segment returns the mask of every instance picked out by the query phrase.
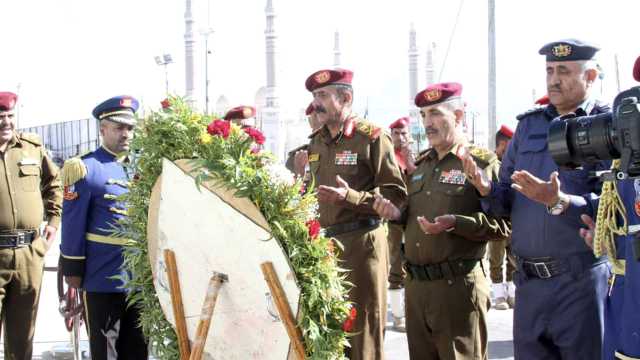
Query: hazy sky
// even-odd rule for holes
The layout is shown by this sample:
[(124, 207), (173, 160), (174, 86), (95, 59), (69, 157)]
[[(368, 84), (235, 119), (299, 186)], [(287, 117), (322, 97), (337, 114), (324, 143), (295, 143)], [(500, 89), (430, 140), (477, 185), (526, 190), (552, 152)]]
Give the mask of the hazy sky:
[[(154, 63), (154, 55), (170, 53), (176, 62), (169, 66), (170, 90), (178, 94), (184, 93), (184, 1), (170, 0), (2, 0), (3, 19), (0, 23), (3, 51), (0, 61), (0, 90), (20, 91), (22, 127), (85, 118), (96, 104), (113, 95), (130, 94), (141, 99), (147, 107), (157, 107), (164, 96), (164, 69)], [(408, 44), (410, 23), (416, 26), (419, 53), (419, 89), (425, 86), (425, 51), (429, 41), (437, 44), (437, 72), (442, 71), (441, 81), (460, 81), (464, 87), (463, 95), (472, 110), (485, 114), (487, 102), (487, 2), (478, 0), (465, 0), (444, 70), (442, 63), (460, 1), (410, 0), (383, 1), (347, 0), (272, 0), (276, 11), (277, 51), (276, 59), (278, 95), (283, 112), (294, 115), (312, 99), (304, 87), (305, 78), (312, 72), (333, 65), (333, 32), (339, 29), (341, 36), (342, 66), (354, 70), (355, 110), (362, 112), (368, 100), (370, 119), (384, 126), (407, 113), (410, 105), (408, 83)], [(621, 85), (623, 89), (635, 85), (631, 76), (632, 63), (640, 53), (637, 26), (640, 14), (640, 0), (540, 0), (534, 1), (496, 0), (498, 123), (515, 124), (515, 115), (532, 107), (534, 89), (540, 97), (545, 93), (544, 58), (536, 53), (545, 42), (574, 36), (603, 46), (599, 57), (606, 72), (603, 98), (610, 101), (616, 93), (614, 54), (619, 56)], [(193, 0), (196, 19), (195, 30), (207, 27), (207, 6), (211, 25), (215, 32), (210, 38), (210, 108), (223, 93), (232, 105), (253, 103), (256, 91), (265, 84), (264, 8), (267, 0)], [(196, 38), (197, 98), (204, 107), (204, 43), (201, 35)]]

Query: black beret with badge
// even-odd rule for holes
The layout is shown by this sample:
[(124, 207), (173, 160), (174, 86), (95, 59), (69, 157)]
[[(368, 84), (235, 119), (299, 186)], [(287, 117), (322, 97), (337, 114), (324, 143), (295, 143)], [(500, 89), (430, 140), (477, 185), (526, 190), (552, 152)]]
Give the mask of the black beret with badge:
[(548, 62), (555, 61), (570, 61), (591, 60), (600, 49), (599, 47), (576, 39), (565, 39), (545, 44), (539, 51), (539, 55), (545, 55)]

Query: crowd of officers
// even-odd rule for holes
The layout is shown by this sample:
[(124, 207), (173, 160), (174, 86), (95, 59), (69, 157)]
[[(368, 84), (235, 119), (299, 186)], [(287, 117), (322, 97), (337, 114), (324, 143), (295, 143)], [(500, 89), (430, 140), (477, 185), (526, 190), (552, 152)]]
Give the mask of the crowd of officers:
[[(346, 354), (351, 359), (383, 359), (388, 293), (396, 330), (406, 328), (410, 359), (488, 359), (487, 312), (491, 306), (490, 288), (496, 299), (496, 308), (514, 307), (513, 339), (516, 359), (640, 359), (639, 268), (624, 246), (632, 237), (618, 235), (616, 256), (627, 264), (616, 268), (612, 277), (608, 258), (594, 256), (591, 246), (600, 182), (588, 176), (590, 171), (606, 169), (609, 164), (589, 165), (577, 170), (558, 169), (548, 151), (547, 130), (552, 119), (570, 113), (585, 115), (610, 111), (591, 92), (600, 72), (594, 58), (599, 48), (574, 39), (551, 42), (539, 50), (546, 58), (548, 103), (521, 114), (515, 133), (504, 126), (497, 135), (496, 153), (468, 143), (463, 131), (465, 104), (459, 82), (432, 84), (415, 96), (430, 147), (417, 155), (412, 154), (408, 117), (391, 123), (390, 135), (353, 113), (352, 71), (341, 69), (320, 70), (309, 76), (304, 85), (314, 98), (307, 110), (312, 131), (308, 143), (290, 153), (286, 165), (298, 176), (316, 185), (320, 219), (326, 235), (342, 243), (339, 257), (351, 285), (348, 296), (357, 313)], [(3, 91), (0, 96), (0, 295), (6, 359), (30, 359), (45, 253), (53, 243), (62, 221), (61, 271), (70, 286), (83, 289), (92, 359), (146, 359), (148, 346), (138, 324), (139, 308), (127, 305), (122, 283), (128, 276), (122, 267), (122, 248), (128, 240), (113, 235), (113, 227), (128, 211), (119, 198), (127, 191), (131, 176), (126, 165), (139, 102), (130, 96), (117, 96), (96, 106), (92, 115), (100, 121), (101, 148), (66, 162), (60, 174), (37, 136), (16, 132), (14, 117), (17, 95)], [(618, 190), (628, 208), (630, 224), (640, 224), (639, 183), (621, 180)], [(249, 106), (231, 109), (225, 118), (248, 127), (256, 111)], [(491, 251), (491, 288), (483, 261), (488, 243)], [(511, 267), (503, 283), (502, 263), (506, 253)]]

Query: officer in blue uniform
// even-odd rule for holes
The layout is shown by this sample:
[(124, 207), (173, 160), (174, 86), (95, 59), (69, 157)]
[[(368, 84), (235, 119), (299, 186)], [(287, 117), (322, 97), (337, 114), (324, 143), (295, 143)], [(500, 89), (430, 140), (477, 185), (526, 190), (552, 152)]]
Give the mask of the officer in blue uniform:
[(567, 210), (564, 216), (560, 216), (570, 199), (562, 193), (579, 194), (595, 193), (599, 191), (599, 181), (587, 177), (590, 171), (606, 169), (607, 165), (585, 166), (579, 170), (558, 169), (548, 150), (547, 133), (551, 120), (558, 116), (573, 113), (580, 115), (603, 113), (610, 110), (590, 96), (594, 81), (598, 78), (598, 67), (592, 59), (599, 48), (578, 40), (570, 39), (549, 43), (538, 52), (546, 57), (547, 89), (551, 103), (518, 116), (519, 122), (513, 139), (503, 159), (498, 182), (489, 182), (480, 172), (472, 158), (465, 158), (465, 174), (483, 197), (483, 207), (492, 214), (512, 217), (512, 247), (519, 268), (514, 277), (516, 285), (516, 302), (514, 312), (514, 349), (516, 359), (600, 359), (603, 329), (603, 312), (609, 269), (605, 258), (596, 258), (579, 235), (580, 212)]
[(85, 306), (92, 359), (148, 359), (147, 345), (138, 322), (139, 315), (137, 307), (126, 305), (126, 294), (122, 286), (127, 274), (122, 268), (123, 260), (123, 248), (128, 240), (118, 236), (118, 221), (127, 215), (126, 205), (119, 198), (128, 191), (129, 176), (124, 166), (136, 123), (134, 115), (138, 107), (138, 101), (130, 96), (117, 96), (103, 102), (93, 110), (93, 115), (100, 123), (102, 146), (93, 152), (67, 161), (63, 168), (62, 174), (64, 189), (61, 254), (61, 270), (70, 286), (85, 289)]

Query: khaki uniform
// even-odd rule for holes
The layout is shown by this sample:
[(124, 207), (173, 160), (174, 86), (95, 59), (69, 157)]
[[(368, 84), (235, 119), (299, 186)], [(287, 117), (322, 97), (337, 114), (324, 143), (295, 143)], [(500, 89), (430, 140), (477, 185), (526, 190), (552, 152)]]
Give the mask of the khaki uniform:
[(353, 302), (358, 314), (352, 331), (356, 334), (349, 338), (351, 347), (347, 355), (352, 359), (382, 359), (384, 355), (383, 348), (387, 301), (386, 297), (388, 269), (388, 247), (385, 233), (372, 206), (374, 201), (373, 193), (377, 191), (397, 205), (402, 205), (406, 199), (406, 189), (393, 155), (393, 148), (390, 138), (382, 133), (380, 129), (371, 125), (364, 120), (352, 118), (346, 121), (341, 132), (333, 139), (327, 128), (323, 127), (311, 134), (309, 148), (309, 166), (316, 185), (337, 186), (336, 175), (340, 175), (349, 184), (350, 189), (344, 202), (336, 206), (324, 203), (319, 204), (320, 221), (322, 226), (330, 232), (334, 229), (351, 229), (350, 231), (337, 233), (334, 237), (341, 242), (345, 249), (339, 254), (344, 267), (350, 270), (347, 275), (347, 280), (355, 286), (349, 291), (349, 300)]
[(308, 149), (308, 145), (304, 144), (292, 150), (288, 153), (286, 162), (285, 163), (285, 167), (290, 171), (295, 173), (295, 155), (297, 151), (306, 150)]
[[(390, 268), (388, 280), (389, 284), (389, 289), (393, 290), (403, 288), (404, 280), (406, 276), (406, 272), (403, 266), (404, 256), (402, 252), (402, 248), (404, 233), (403, 227), (400, 224), (388, 223), (388, 238), (389, 248)], [(400, 170), (403, 176), (403, 180), (407, 183), (406, 165), (404, 165), (405, 160), (402, 157), (402, 153), (398, 150), (394, 151)]]
[(503, 283), (504, 278), (503, 271), (503, 265), (506, 261), (506, 281), (508, 282), (513, 281), (513, 274), (516, 270), (516, 263), (511, 251), (510, 243), (510, 239), (506, 239), (508, 240), (493, 241), (489, 243), (489, 249), (488, 254), (490, 266), (490, 277), (493, 283), (499, 284)]
[[(439, 161), (436, 150), (427, 150), (416, 162), (417, 168), (408, 179), (409, 200), (401, 222), (405, 222), (405, 255), (408, 273), (405, 283), (406, 325), (411, 359), (487, 359), (487, 336), (486, 313), (490, 307), (489, 287), (481, 265), (487, 241), (493, 239), (505, 239), (510, 231), (506, 222), (485, 215), (482, 211), (479, 197), (473, 186), (466, 181), (461, 162), (456, 155), (458, 144)], [(416, 219), (420, 215), (432, 221), (435, 217), (447, 214), (456, 215), (456, 224), (454, 228), (436, 235), (427, 235), (421, 229)], [(470, 151), (475, 160), (489, 178), (496, 181), (499, 165), (496, 155), (489, 151), (471, 147)]]
[[(2, 164), (0, 168), (0, 233), (9, 236), (17, 230), (35, 230), (36, 234), (44, 218), (51, 225), (58, 228), (60, 223), (62, 196), (62, 190), (57, 167), (47, 155), (37, 135), (31, 134), (20, 134), (13, 137), (4, 153), (0, 153)], [(6, 359), (31, 359), (33, 338), (46, 249), (43, 239), (37, 236), (29, 246), (12, 247), (3, 241), (3, 247), (0, 247), (0, 298), (5, 341), (4, 354)]]

